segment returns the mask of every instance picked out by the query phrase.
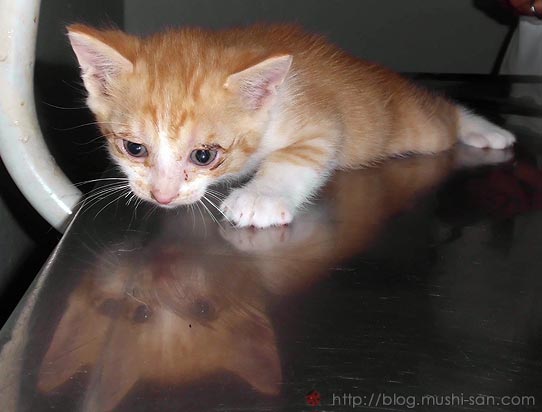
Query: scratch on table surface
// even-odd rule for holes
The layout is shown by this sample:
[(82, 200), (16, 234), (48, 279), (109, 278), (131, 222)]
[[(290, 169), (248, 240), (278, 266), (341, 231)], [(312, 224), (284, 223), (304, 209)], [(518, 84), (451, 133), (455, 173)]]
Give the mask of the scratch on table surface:
[(98, 335), (77, 346), (69, 350), (63, 352), (57, 357), (51, 360), (49, 363), (50, 364), (61, 358), (74, 352), (93, 342), (102, 336)]
[[(246, 407), (230, 407), (232, 406), (227, 407), (223, 405), (222, 405), (218, 407), (217, 406), (216, 411), (223, 411), (227, 412), (234, 411), (248, 411), (252, 412), (265, 411), (276, 412), (276, 407), (267, 406), (263, 406), (259, 407), (258, 406)], [(320, 411), (323, 412), (325, 411)]]
[(349, 348), (331, 347), (324, 347), (318, 346), (320, 347), (316, 347), (313, 349), (322, 350), (338, 351), (341, 350), (353, 350)]
[(347, 376), (336, 376), (340, 379), (349, 380), (360, 381), (364, 381), (365, 379), (363, 378)]

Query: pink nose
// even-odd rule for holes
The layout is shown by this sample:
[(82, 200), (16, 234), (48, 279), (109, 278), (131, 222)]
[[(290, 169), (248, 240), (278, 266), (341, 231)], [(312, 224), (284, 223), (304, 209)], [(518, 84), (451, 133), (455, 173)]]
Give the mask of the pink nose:
[(152, 192), (151, 190), (151, 197), (159, 203), (165, 205), (170, 204), (177, 196), (177, 194), (174, 195), (166, 194), (157, 190), (153, 190)]

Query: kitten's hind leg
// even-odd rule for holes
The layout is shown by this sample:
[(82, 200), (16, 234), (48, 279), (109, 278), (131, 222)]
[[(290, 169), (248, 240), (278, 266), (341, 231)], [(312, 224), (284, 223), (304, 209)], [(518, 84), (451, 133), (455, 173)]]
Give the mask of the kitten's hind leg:
[(514, 144), (515, 138), (513, 134), (481, 117), (470, 112), (466, 109), (462, 107), (458, 107), (459, 114), (458, 131), (458, 137), (460, 141), (467, 145), (479, 148), (504, 149)]
[(331, 169), (329, 165), (332, 151), (315, 143), (311, 144), (305, 141), (274, 152), (267, 157), (258, 170), (254, 178), (243, 187), (234, 190), (224, 201), (221, 208), (227, 218), (233, 223), (239, 227), (253, 226), (259, 228), (263, 228), (271, 226), (289, 224), (292, 220), (297, 208), (305, 202), (325, 181)]

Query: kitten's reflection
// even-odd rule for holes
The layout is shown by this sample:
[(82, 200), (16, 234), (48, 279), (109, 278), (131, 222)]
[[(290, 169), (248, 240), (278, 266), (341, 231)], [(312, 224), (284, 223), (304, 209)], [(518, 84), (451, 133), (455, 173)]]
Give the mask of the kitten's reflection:
[(130, 253), (116, 265), (105, 263), (85, 277), (71, 296), (42, 363), (38, 385), (43, 392), (50, 393), (77, 373), (85, 372), (90, 376), (82, 411), (113, 410), (138, 381), (151, 381), (166, 385), (182, 384), (226, 372), (262, 394), (274, 395), (279, 393), (282, 374), (275, 333), (267, 310), (278, 295), (295, 293), (326, 275), (330, 266), (362, 250), (372, 239), (389, 216), (403, 209), (420, 192), (436, 184), (447, 175), (458, 160), (452, 152), (437, 157), (414, 158), (390, 162), (383, 167), (336, 175), (320, 202), (299, 217), (291, 226), (260, 230), (226, 228), (204, 235), (193, 230), (189, 215), (163, 218), (159, 237), (142, 250)]
[(42, 364), (38, 387), (45, 392), (50, 392), (65, 382), (81, 368), (92, 366), (84, 411), (112, 410), (138, 380), (152, 380), (165, 384), (178, 384), (199, 379), (217, 372), (228, 371), (245, 381), (256, 390), (265, 394), (276, 394), (281, 380), (280, 366), (274, 335), (256, 279), (251, 277), (244, 268), (235, 269), (225, 261), (221, 262), (229, 268), (228, 273), (220, 273), (214, 270), (215, 263), (205, 264), (202, 255), (171, 246), (159, 251), (143, 252), (137, 260), (121, 265), (112, 273), (92, 273), (87, 276), (71, 297)]

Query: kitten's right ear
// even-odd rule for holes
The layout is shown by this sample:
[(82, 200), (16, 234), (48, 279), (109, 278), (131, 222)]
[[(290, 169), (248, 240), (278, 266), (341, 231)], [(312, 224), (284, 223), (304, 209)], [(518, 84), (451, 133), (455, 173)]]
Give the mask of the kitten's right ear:
[(122, 54), (119, 45), (126, 40), (131, 40), (130, 36), (124, 34), (118, 31), (101, 31), (79, 24), (68, 26), (68, 36), (81, 68), (83, 82), (90, 96), (103, 96), (108, 94), (111, 84), (119, 75), (132, 72), (133, 68), (133, 64), (128, 57)]

